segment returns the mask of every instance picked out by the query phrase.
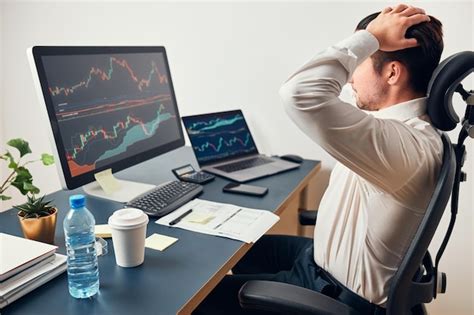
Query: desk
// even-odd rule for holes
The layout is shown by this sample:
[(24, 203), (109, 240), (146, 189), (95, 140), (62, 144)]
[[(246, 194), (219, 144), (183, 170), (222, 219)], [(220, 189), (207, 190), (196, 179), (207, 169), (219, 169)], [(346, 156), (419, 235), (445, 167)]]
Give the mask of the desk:
[[(100, 293), (92, 299), (78, 300), (71, 297), (68, 292), (66, 272), (1, 310), (2, 315), (17, 314), (79, 315), (90, 314), (190, 314), (225, 275), (243, 256), (252, 246), (238, 241), (157, 225), (153, 218), (147, 226), (147, 236), (158, 233), (178, 238), (177, 242), (163, 252), (145, 249), (145, 264), (134, 268), (119, 268), (115, 263), (112, 241), (108, 240), (109, 254), (99, 258)], [(251, 207), (271, 210), (278, 214), (297, 200), (320, 167), (319, 161), (304, 161), (300, 168), (280, 174), (254, 181), (251, 184), (269, 187), (269, 193), (263, 198), (222, 193), (222, 187), (229, 181), (219, 178), (204, 186), (204, 192), (199, 198)], [(157, 184), (174, 179), (171, 169), (187, 163), (191, 160), (196, 168), (197, 164), (189, 147), (184, 147), (118, 173), (117, 178)], [(60, 191), (49, 195), (55, 202), (59, 209), (55, 241), (60, 253), (65, 253), (64, 238), (62, 223), (69, 208), (68, 197), (73, 194), (82, 193), (82, 188), (71, 191)], [(94, 214), (97, 224), (104, 224), (113, 212), (123, 206), (119, 203), (87, 196), (87, 207)], [(6, 233), (22, 236), (15, 209), (0, 214), (0, 230)]]

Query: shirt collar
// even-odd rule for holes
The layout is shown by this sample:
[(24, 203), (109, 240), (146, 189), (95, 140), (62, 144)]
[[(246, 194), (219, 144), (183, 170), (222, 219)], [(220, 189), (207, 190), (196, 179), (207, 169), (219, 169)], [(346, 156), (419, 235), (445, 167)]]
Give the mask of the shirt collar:
[(421, 97), (404, 102), (396, 104), (384, 109), (378, 111), (374, 111), (370, 112), (374, 117), (382, 119), (395, 119), (404, 122), (416, 117), (426, 114), (426, 97)]

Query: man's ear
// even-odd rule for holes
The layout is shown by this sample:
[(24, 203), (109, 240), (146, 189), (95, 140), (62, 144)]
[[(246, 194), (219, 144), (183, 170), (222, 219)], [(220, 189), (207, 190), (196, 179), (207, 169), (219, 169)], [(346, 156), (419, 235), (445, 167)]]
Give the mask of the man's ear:
[(384, 68), (384, 75), (385, 73), (386, 82), (390, 85), (400, 85), (404, 83), (408, 78), (406, 69), (404, 65), (400, 62), (396, 61), (391, 61), (386, 64)]

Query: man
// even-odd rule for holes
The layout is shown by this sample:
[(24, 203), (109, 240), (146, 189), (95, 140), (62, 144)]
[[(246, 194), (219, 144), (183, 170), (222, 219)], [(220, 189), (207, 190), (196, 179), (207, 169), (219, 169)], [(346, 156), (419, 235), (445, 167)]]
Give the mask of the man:
[[(442, 142), (426, 115), (426, 89), (433, 71), (439, 62), (443, 47), (441, 23), (418, 8), (405, 5), (398, 5), (367, 17), (359, 23), (357, 32), (345, 40), (317, 55), (289, 78), (280, 91), (287, 113), (304, 132), (338, 161), (332, 172), (329, 184), (320, 204), (314, 239), (284, 236), (266, 236), (259, 240), (233, 270), (233, 275), (225, 277), (197, 310), (205, 314), (225, 314), (254, 313), (240, 310), (237, 297), (237, 293), (242, 284), (249, 280), (256, 279), (286, 282), (318, 291), (338, 299), (365, 314), (383, 313), (391, 281), (405, 254), (419, 224), (433, 191), (442, 158)], [(352, 85), (359, 109), (338, 99), (342, 87), (348, 81)]]

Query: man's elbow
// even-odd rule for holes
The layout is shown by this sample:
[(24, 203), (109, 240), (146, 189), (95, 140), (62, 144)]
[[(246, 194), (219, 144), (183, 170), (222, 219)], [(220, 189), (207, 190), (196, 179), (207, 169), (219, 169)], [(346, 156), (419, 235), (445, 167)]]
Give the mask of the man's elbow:
[[(330, 100), (338, 96), (330, 92), (330, 88), (325, 84), (318, 85), (314, 85), (314, 79), (312, 83), (298, 81), (293, 79), (286, 82), (279, 88), (279, 94), (285, 107), (300, 110), (309, 110)], [(311, 86), (311, 88), (307, 87)]]
[(314, 106), (318, 101), (314, 94), (309, 91), (303, 86), (301, 82), (291, 79), (286, 82), (280, 87), (279, 92), (280, 97), (286, 109), (296, 109), (303, 110), (310, 106)]

